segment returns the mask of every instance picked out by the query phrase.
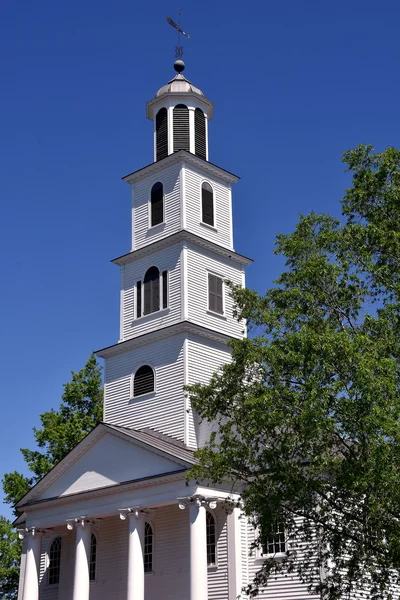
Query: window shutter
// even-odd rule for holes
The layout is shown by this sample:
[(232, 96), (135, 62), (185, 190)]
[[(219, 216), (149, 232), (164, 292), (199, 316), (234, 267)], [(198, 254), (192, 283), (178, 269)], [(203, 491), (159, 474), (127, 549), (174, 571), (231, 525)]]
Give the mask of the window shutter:
[(174, 152), (178, 151), (182, 149), (188, 151), (190, 150), (189, 135), (189, 111), (186, 105), (180, 104), (175, 106), (173, 110), (173, 130), (174, 148)]
[(133, 396), (136, 397), (145, 394), (150, 393), (154, 391), (154, 373), (152, 368), (148, 365), (144, 365), (137, 370), (134, 377), (134, 385)]
[(164, 201), (163, 186), (161, 182), (158, 182), (153, 185), (151, 192), (151, 226), (157, 225), (163, 222), (164, 218), (164, 205)]
[(206, 118), (202, 110), (196, 107), (195, 112), (195, 154), (206, 161)]
[(209, 310), (223, 315), (223, 283), (222, 279), (216, 276), (209, 274), (208, 279), (209, 305)]
[(136, 318), (138, 318), (142, 316), (142, 290), (141, 281), (138, 281), (136, 285)]
[(167, 308), (168, 304), (168, 273), (167, 271), (163, 271), (162, 276), (163, 282), (163, 291), (162, 289), (163, 297), (163, 308)]
[(156, 116), (156, 161), (160, 160), (168, 156), (168, 127), (167, 108), (161, 108), (158, 112)]
[(206, 182), (202, 184), (202, 221), (207, 224), (214, 226), (214, 208), (213, 191), (211, 185)]
[(159, 280), (160, 276), (157, 267), (151, 267), (145, 274), (143, 289), (144, 295), (144, 315), (146, 315), (158, 311), (160, 308), (160, 285)]

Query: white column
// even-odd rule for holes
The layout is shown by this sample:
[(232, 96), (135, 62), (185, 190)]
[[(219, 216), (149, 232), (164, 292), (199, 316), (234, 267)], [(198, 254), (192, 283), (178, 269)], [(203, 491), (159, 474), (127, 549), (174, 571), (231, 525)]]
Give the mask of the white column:
[(207, 558), (206, 535), (206, 510), (201, 499), (194, 497), (189, 505), (190, 533), (190, 600), (207, 600), (208, 596), (207, 573)]
[(233, 507), (231, 511), (228, 512), (227, 519), (228, 554), (228, 578), (229, 600), (236, 600), (241, 597), (242, 591), (242, 571), (241, 548), (241, 525), (242, 527), (241, 510), (239, 507)]
[(74, 573), (73, 596), (72, 595), (73, 600), (89, 600), (90, 583), (89, 576), (89, 568), (91, 537), (91, 525), (82, 518), (75, 521), (76, 531), (75, 567)]
[(129, 533), (128, 556), (127, 596), (127, 600), (144, 600), (144, 546), (145, 514), (139, 509), (132, 509), (129, 513)]
[(40, 566), (41, 544), (41, 534), (37, 532), (35, 528), (33, 528), (21, 534), (26, 540), (25, 572), (23, 586), (22, 600), (38, 600), (39, 596), (39, 574)]

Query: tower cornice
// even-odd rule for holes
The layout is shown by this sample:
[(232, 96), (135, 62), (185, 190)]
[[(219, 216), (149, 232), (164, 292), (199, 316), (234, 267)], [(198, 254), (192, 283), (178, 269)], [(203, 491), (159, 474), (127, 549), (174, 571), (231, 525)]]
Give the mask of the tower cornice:
[(236, 175), (228, 171), (185, 150), (179, 150), (179, 151), (169, 155), (162, 159), (148, 165), (121, 178), (130, 185), (141, 179), (151, 174), (158, 172), (162, 168), (181, 162), (182, 164), (187, 163), (192, 166), (200, 168), (230, 184), (236, 183), (240, 178)]

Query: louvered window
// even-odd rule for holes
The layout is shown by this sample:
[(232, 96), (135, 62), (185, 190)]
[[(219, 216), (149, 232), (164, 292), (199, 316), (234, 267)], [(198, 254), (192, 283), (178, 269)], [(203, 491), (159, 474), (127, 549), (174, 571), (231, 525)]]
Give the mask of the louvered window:
[(166, 108), (161, 108), (158, 112), (156, 116), (156, 161), (160, 160), (168, 156), (168, 117)]
[(209, 225), (214, 226), (214, 205), (213, 190), (210, 184), (205, 181), (202, 185), (202, 221)]
[(62, 538), (57, 536), (53, 541), (50, 547), (49, 554), (48, 580), (49, 585), (54, 585), (59, 584), (60, 575), (61, 557), (61, 552)]
[(148, 365), (144, 365), (137, 370), (134, 377), (133, 396), (135, 397), (154, 392), (154, 372), (152, 368)]
[(223, 280), (215, 275), (209, 274), (208, 277), (208, 302), (209, 302), (208, 306), (209, 310), (219, 314), (223, 314)]
[(163, 222), (164, 218), (164, 199), (163, 186), (161, 182), (156, 182), (153, 186), (151, 190), (151, 202), (150, 200), (151, 208), (151, 226), (157, 225)]
[(207, 511), (206, 516), (206, 534), (207, 556), (207, 565), (216, 565), (216, 529), (215, 520), (212, 514)]
[(195, 154), (206, 161), (206, 118), (202, 110), (196, 107), (195, 112)]
[(90, 554), (89, 567), (89, 577), (90, 581), (94, 581), (96, 576), (96, 570), (97, 548), (97, 541), (96, 537), (93, 533), (91, 536)]
[(160, 310), (160, 276), (159, 271), (157, 267), (152, 267), (146, 272), (143, 283), (144, 305), (144, 315), (146, 315)]
[(263, 554), (273, 555), (277, 554), (281, 554), (286, 552), (286, 539), (284, 521), (278, 521), (273, 523), (271, 532), (268, 536), (264, 545), (263, 543)]
[(151, 526), (149, 523), (145, 523), (144, 542), (144, 551), (143, 555), (144, 563), (144, 572), (152, 572), (153, 568), (153, 531)]
[(173, 130), (174, 148), (174, 152), (181, 150), (190, 150), (189, 133), (189, 112), (188, 107), (182, 104), (174, 106), (173, 113)]

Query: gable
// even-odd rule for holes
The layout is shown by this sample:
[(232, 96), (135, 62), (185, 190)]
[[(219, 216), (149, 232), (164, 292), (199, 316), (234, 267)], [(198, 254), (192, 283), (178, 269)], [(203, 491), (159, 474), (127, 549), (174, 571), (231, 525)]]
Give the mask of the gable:
[(143, 478), (182, 470), (182, 465), (111, 433), (105, 433), (82, 455), (54, 481), (35, 498), (39, 500), (57, 497), (104, 487), (120, 483)]

